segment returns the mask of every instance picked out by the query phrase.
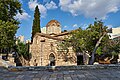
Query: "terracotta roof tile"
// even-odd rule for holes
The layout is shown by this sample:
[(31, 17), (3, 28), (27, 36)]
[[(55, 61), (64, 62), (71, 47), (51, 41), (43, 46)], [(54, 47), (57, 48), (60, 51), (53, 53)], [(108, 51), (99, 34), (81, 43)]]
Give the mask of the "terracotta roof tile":
[(60, 27), (60, 23), (56, 20), (52, 20), (48, 22), (46, 26), (46, 27), (50, 27), (48, 26), (54, 23), (57, 25), (59, 26), (57, 27)]
[(36, 33), (36, 35), (37, 35), (48, 38), (56, 40), (63, 41), (64, 39), (53, 36), (52, 36), (48, 34), (40, 33)]

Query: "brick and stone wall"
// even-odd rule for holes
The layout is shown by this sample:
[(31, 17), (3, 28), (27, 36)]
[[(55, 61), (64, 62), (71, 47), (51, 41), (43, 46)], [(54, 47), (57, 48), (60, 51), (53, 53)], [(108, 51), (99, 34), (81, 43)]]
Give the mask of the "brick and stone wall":
[[(76, 61), (77, 62), (76, 54), (73, 52), (72, 48), (70, 48), (68, 53), (67, 58), (70, 59), (66, 61), (65, 59), (65, 55), (64, 54), (59, 52), (57, 48), (58, 46), (56, 45), (60, 42), (59, 39), (64, 39), (64, 37), (68, 36), (66, 35), (59, 35), (57, 34), (61, 34), (61, 26), (59, 22), (55, 20), (51, 20), (46, 26), (46, 28), (47, 34), (38, 33), (41, 35), (38, 35), (36, 34), (33, 39), (33, 43), (30, 46), (30, 52), (32, 55), (32, 57), (30, 61), (30, 66), (49, 66), (50, 64), (50, 54), (53, 54), (55, 58), (54, 63), (55, 61), (55, 66), (71, 65), (77, 65)], [(57, 35), (59, 36), (56, 36)]]
[(76, 65), (76, 55), (73, 51), (72, 48), (70, 48), (68, 57), (69, 58), (71, 59), (67, 61), (64, 60), (64, 55), (63, 54), (58, 52), (57, 47), (57, 45), (58, 41), (56, 40), (43, 37), (39, 36), (38, 39), (38, 45), (37, 42), (32, 42), (34, 43), (30, 45), (30, 51), (32, 54), (32, 58), (30, 62), (30, 65), (33, 66), (49, 66), (50, 62), (49, 57), (50, 54), (54, 54), (55, 58), (55, 64), (56, 66), (67, 65)]

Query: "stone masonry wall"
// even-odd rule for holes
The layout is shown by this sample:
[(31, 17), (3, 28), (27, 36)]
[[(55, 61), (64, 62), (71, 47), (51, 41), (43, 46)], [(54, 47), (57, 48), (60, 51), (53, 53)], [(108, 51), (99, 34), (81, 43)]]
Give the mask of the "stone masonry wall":
[[(32, 42), (34, 43), (30, 45), (30, 51), (32, 54), (32, 58), (30, 62), (30, 66), (49, 66), (50, 63), (49, 56), (51, 53), (54, 54), (55, 58), (55, 64), (56, 66), (71, 65), (77, 65), (76, 62), (76, 56), (71, 47), (68, 54), (70, 55), (66, 56), (70, 59), (67, 61), (65, 61), (64, 57), (65, 56), (61, 54), (63, 53), (58, 53), (57, 46), (57, 42), (59, 41), (51, 39), (39, 36), (37, 36), (38, 41), (37, 40), (33, 40), (38, 42)], [(33, 38), (36, 39), (36, 37)]]

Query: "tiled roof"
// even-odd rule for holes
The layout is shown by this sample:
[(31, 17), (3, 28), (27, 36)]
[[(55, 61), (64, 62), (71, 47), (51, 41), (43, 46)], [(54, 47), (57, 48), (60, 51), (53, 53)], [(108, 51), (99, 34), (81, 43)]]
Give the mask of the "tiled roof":
[(48, 34), (40, 33), (36, 33), (36, 35), (37, 35), (48, 38), (56, 40), (63, 41), (64, 39), (53, 36), (52, 36)]
[(46, 26), (46, 27), (50, 27), (48, 26), (54, 23), (59, 27), (60, 27), (60, 23), (56, 20), (52, 20), (48, 22)]
[(78, 30), (77, 28), (76, 30), (72, 30), (67, 32), (65, 32), (58, 34), (50, 34), (40, 33), (36, 33), (35, 36), (37, 35), (48, 38), (52, 39), (57, 40), (63, 41), (65, 39), (61, 38), (58, 38), (58, 36), (62, 36), (70, 34), (70, 33)]

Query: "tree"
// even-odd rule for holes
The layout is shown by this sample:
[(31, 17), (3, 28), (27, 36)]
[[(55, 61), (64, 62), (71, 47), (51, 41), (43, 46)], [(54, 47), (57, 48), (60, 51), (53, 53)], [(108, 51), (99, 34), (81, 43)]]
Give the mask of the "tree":
[(91, 57), (89, 63), (89, 64), (93, 64), (94, 62), (95, 57), (93, 56), (96, 54), (96, 50), (97, 50), (99, 46), (103, 46), (101, 44), (106, 42), (109, 38), (107, 34), (107, 27), (105, 26), (104, 25), (102, 21), (96, 20), (95, 19), (94, 24), (90, 24), (88, 28), (86, 30), (82, 30), (81, 28), (71, 33), (71, 37), (70, 37), (66, 39), (65, 40), (64, 44), (67, 43), (68, 43), (67, 46), (66, 45), (64, 46), (69, 47), (72, 46), (74, 51), (77, 53), (84, 53), (88, 52)]
[(29, 43), (26, 44), (22, 42), (19, 41), (21, 40), (17, 40), (17, 44), (15, 49), (17, 50), (15, 50), (21, 58), (22, 55), (24, 58), (24, 59), (29, 60), (30, 60), (31, 54), (29, 52)]
[[(86, 46), (87, 45), (86, 47), (92, 49), (90, 50), (88, 49), (89, 52), (91, 56), (89, 63), (89, 64), (93, 64), (94, 62), (95, 57), (93, 56), (95, 55), (97, 50), (99, 46), (102, 46), (99, 44), (105, 43), (103, 42), (107, 42), (105, 41), (110, 39), (109, 38), (107, 34), (107, 26), (104, 26), (103, 22), (96, 19), (93, 25), (91, 23), (87, 29), (89, 32), (89, 36), (87, 42)], [(106, 40), (104, 39), (103, 41), (103, 38), (106, 38)]]
[(13, 22), (13, 23), (17, 24), (20, 22), (18, 21), (14, 18), (18, 12), (21, 13), (22, 13), (21, 7), (21, 3), (17, 0), (0, 0), (0, 20)]
[(25, 60), (29, 62), (31, 58), (31, 53), (29, 53), (29, 43), (26, 43), (20, 42), (19, 38), (17, 41), (16, 39), (16, 45), (14, 47), (14, 51), (15, 55), (14, 53), (15, 62), (17, 66), (21, 66), (25, 64), (24, 62)]
[(36, 33), (39, 32), (41, 33), (40, 26), (40, 14), (38, 6), (36, 6), (34, 16), (33, 24), (32, 29), (32, 33), (31, 42), (33, 42), (33, 38)]
[[(103, 46), (101, 46), (101, 52), (103, 53), (100, 55), (100, 58), (102, 59), (103, 57), (107, 56), (107, 57), (110, 57), (111, 56), (111, 58), (108, 59), (111, 61), (112, 64), (114, 62), (114, 63), (117, 63), (117, 57), (120, 52), (120, 39), (119, 38), (110, 39), (105, 43), (105, 46), (104, 43), (102, 45), (104, 45), (104, 47)], [(112, 61), (114, 61), (112, 62)]]
[(7, 54), (12, 50), (10, 49), (14, 46), (15, 42), (15, 33), (17, 32), (18, 26), (14, 24), (11, 22), (7, 21), (7, 22), (0, 20), (0, 52), (3, 53), (7, 53)]
[(14, 46), (15, 42), (15, 33), (17, 32), (19, 21), (15, 19), (15, 17), (18, 12), (21, 13), (22, 13), (21, 7), (21, 3), (17, 0), (0, 0), (0, 52), (3, 53), (7, 53), (7, 54), (11, 51), (13, 46)]

